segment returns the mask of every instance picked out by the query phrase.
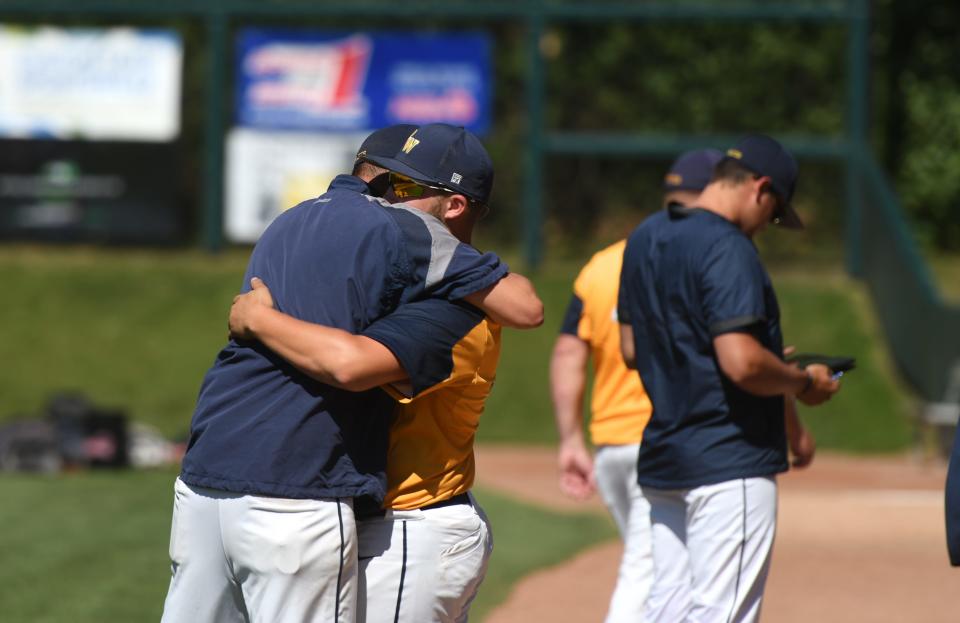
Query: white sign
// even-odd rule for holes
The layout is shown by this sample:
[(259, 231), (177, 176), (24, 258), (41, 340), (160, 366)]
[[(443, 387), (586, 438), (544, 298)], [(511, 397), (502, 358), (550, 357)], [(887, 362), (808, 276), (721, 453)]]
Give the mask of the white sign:
[(226, 237), (233, 242), (250, 243), (255, 242), (269, 223), (284, 210), (323, 193), (336, 175), (351, 172), (357, 150), (367, 134), (330, 134), (275, 132), (241, 128), (235, 128), (228, 133), (227, 142), (225, 228)]
[(0, 137), (151, 141), (160, 142), (174, 140), (180, 132), (180, 107), (183, 52), (179, 35), (173, 31), (124, 28), (98, 29), (69, 29), (53, 28), (21, 29), (0, 25)]

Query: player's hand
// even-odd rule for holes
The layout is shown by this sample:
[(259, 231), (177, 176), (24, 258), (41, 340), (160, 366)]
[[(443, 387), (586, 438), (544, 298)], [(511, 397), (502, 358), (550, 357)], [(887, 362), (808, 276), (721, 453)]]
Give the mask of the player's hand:
[(273, 301), (269, 290), (260, 278), (254, 277), (251, 281), (251, 290), (246, 293), (234, 297), (229, 316), (228, 324), (231, 337), (242, 339), (256, 339), (256, 334), (254, 327), (256, 315), (265, 308), (273, 308)]
[(801, 469), (809, 466), (813, 461), (816, 450), (816, 445), (814, 437), (806, 428), (802, 426), (790, 435), (788, 439), (789, 446), (792, 457), (792, 466), (796, 468)]
[(561, 491), (566, 495), (574, 499), (581, 501), (588, 499), (595, 490), (595, 485), (593, 469), (593, 459), (582, 443), (561, 443), (558, 456), (559, 482)]
[(832, 378), (832, 371), (826, 366), (822, 364), (812, 364), (805, 367), (806, 372), (810, 375), (811, 381), (805, 389), (796, 394), (796, 398), (805, 404), (811, 406), (818, 405), (830, 399), (840, 388), (840, 383)]
[(273, 308), (274, 306), (271, 293), (265, 283), (259, 277), (253, 277), (250, 282), (251, 286), (251, 290), (247, 294), (251, 296), (260, 304)]

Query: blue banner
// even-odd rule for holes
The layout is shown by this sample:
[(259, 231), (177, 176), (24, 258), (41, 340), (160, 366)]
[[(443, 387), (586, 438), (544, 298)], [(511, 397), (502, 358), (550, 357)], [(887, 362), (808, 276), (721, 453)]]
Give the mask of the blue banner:
[(439, 34), (319, 32), (243, 29), (238, 36), (236, 111), (238, 125), (265, 129), (357, 131), (398, 123), (444, 122), (465, 127), (480, 135), (490, 128), (492, 90), (489, 36), (476, 33)]

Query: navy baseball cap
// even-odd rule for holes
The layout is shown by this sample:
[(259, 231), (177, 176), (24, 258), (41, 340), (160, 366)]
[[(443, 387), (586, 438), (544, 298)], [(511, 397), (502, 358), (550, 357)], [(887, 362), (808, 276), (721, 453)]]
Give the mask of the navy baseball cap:
[(709, 184), (712, 177), (714, 167), (724, 156), (721, 151), (714, 149), (698, 149), (684, 152), (673, 162), (664, 178), (663, 187), (665, 191), (677, 191), (681, 190), (696, 191), (701, 191)]
[(493, 181), (493, 166), (491, 158), (478, 138), (462, 127), (441, 123), (434, 123), (421, 126), (407, 136), (405, 141), (392, 157), (366, 156), (371, 162), (422, 183), (437, 186), (466, 196), (485, 205), (491, 193)]
[(725, 157), (736, 159), (746, 168), (758, 175), (770, 178), (773, 191), (779, 196), (781, 209), (775, 216), (778, 224), (784, 227), (796, 229), (803, 228), (803, 223), (792, 207), (791, 203), (798, 176), (798, 166), (794, 157), (777, 140), (762, 134), (751, 134), (743, 137), (732, 147), (727, 150)]
[(356, 155), (356, 160), (369, 160), (375, 157), (390, 157), (397, 153), (403, 146), (410, 134), (417, 130), (418, 126), (411, 124), (396, 124), (379, 129), (371, 133), (362, 143)]

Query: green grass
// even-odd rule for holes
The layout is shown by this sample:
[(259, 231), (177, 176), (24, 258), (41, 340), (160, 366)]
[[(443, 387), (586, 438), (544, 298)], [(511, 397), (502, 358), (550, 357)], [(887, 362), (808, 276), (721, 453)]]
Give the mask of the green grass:
[(171, 516), (174, 472), (143, 472), (71, 474), (60, 477), (0, 477), (0, 493), (5, 501), (0, 510), (0, 546), (6, 563), (0, 568), (0, 603), (4, 604), (3, 620), (20, 623), (101, 623), (107, 621), (159, 621), (169, 576), (167, 553)]
[[(6, 304), (0, 306), (0, 321), (8, 329), (0, 345), (0, 357), (6, 364), (0, 379), (0, 418), (39, 411), (51, 393), (65, 389), (81, 390), (103, 406), (126, 408), (134, 419), (156, 426), (168, 436), (185, 434), (202, 376), (225, 341), (227, 308), (241, 281), (247, 252), (240, 250), (213, 257), (192, 252), (116, 251), (10, 247), (0, 250), (0, 277), (5, 286)], [(773, 271), (781, 302), (785, 338), (801, 350), (856, 356), (859, 368), (844, 379), (844, 390), (824, 408), (803, 410), (822, 448), (858, 451), (886, 451), (904, 448), (911, 442), (908, 394), (893, 373), (863, 287), (830, 268), (819, 268), (811, 275)], [(496, 387), (489, 401), (480, 431), (480, 441), (549, 444), (556, 440), (548, 391), (548, 357), (580, 262), (564, 262), (545, 267), (534, 279), (546, 306), (547, 318), (544, 328), (534, 331), (507, 330)]]
[[(48, 478), (16, 476), (0, 477), (0, 496), (5, 501), (0, 508), (0, 548), (5, 563), (0, 567), (0, 602), (3, 606), (2, 620), (12, 623), (85, 623), (158, 621), (169, 580), (168, 544), (175, 472), (163, 470), (138, 472), (80, 473)], [(506, 598), (515, 580), (536, 569), (562, 561), (588, 545), (616, 537), (612, 524), (603, 516), (555, 514), (536, 509), (487, 492), (477, 492), (494, 528), (495, 549), (489, 570), (474, 607), (476, 620)]]
[(492, 525), (494, 549), (487, 575), (471, 611), (470, 620), (483, 621), (485, 615), (494, 607), (504, 601), (517, 581), (534, 570), (554, 565), (568, 559), (586, 547), (617, 538), (616, 527), (608, 517), (594, 514), (559, 514), (528, 506), (485, 490), (477, 490), (476, 495)]

